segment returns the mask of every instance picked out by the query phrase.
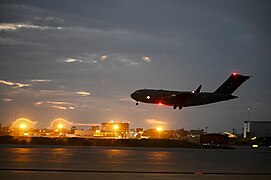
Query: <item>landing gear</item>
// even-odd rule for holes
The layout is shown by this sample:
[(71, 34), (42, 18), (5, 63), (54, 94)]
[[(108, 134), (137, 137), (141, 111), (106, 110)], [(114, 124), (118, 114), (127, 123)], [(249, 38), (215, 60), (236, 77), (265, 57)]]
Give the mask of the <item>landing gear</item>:
[(138, 102), (136, 102), (136, 105), (138, 105)]
[(172, 107), (175, 109), (177, 109), (177, 106), (180, 111), (183, 107), (184, 106), (179, 106), (175, 105)]

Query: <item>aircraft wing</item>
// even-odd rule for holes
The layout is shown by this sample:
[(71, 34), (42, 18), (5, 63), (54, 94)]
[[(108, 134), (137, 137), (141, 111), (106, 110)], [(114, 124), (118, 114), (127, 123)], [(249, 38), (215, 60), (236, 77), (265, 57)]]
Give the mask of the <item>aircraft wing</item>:
[(194, 94), (193, 92), (175, 92), (171, 94), (171, 95), (164, 97), (164, 104), (169, 105), (171, 105), (184, 106)]

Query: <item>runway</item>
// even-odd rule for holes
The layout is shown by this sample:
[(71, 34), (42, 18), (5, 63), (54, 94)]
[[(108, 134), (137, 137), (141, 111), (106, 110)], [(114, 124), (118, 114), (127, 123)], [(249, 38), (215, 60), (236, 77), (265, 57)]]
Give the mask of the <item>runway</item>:
[(0, 179), (46, 179), (50, 178), (55, 179), (73, 179), (77, 178), (84, 179), (140, 179), (178, 179), (182, 178), (187, 179), (254, 179), (258, 178), (263, 179), (271, 179), (271, 174), (270, 170), (271, 164), (271, 150), (267, 148), (258, 149), (244, 148), (239, 148), (235, 150), (212, 150), (208, 149), (152, 148), (124, 148), (69, 146), (35, 146), (1, 145), (0, 150)]

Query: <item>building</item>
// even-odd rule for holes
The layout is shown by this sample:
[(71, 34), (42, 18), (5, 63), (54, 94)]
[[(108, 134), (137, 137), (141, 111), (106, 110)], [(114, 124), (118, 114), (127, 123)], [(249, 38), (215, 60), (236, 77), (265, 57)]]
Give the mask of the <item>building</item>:
[(100, 132), (98, 129), (95, 133), (94, 131), (93, 137), (95, 138), (108, 139), (116, 139), (117, 138), (117, 134), (113, 132), (104, 132), (106, 131)]
[(105, 136), (111, 136), (113, 132), (113, 137), (117, 138), (121, 138), (124, 139), (129, 138), (129, 122), (115, 122), (111, 121), (109, 122), (103, 122), (102, 124), (101, 131), (95, 134), (97, 137), (97, 134), (102, 134), (106, 132), (107, 135)]
[(92, 137), (94, 133), (94, 132), (90, 130), (75, 130), (74, 133), (76, 136), (83, 137)]
[(0, 126), (0, 135), (10, 135), (11, 131), (9, 127), (2, 127), (1, 123)]
[(204, 129), (200, 129), (196, 130), (190, 130), (189, 133), (191, 135), (195, 135), (193, 136), (197, 135), (201, 135), (204, 134)]
[(102, 127), (101, 131), (108, 132), (121, 132), (125, 133), (127, 132), (128, 134), (129, 130), (129, 122), (104, 122), (102, 123)]
[(244, 121), (244, 138), (261, 137), (271, 137), (271, 121)]

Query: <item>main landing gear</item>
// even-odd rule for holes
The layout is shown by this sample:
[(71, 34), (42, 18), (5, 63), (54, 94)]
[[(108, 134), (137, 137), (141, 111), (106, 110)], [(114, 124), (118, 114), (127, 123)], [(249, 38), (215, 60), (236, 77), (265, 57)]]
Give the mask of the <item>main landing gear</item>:
[(176, 109), (177, 109), (178, 106), (179, 110), (180, 110), (184, 107), (180, 106), (174, 105), (173, 108)]
[(136, 102), (136, 105), (138, 105), (138, 102)]

